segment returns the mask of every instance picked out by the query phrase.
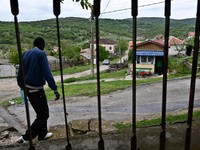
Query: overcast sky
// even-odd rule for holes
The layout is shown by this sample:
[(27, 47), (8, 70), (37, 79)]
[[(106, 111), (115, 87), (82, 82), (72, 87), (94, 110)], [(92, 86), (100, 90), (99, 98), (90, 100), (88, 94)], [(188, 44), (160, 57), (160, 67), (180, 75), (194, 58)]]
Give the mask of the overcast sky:
[[(44, 20), (54, 18), (56, 17), (53, 14), (53, 0), (18, 0), (19, 6), (19, 15), (17, 16), (19, 21), (29, 21)], [(122, 19), (127, 18), (131, 18), (131, 0), (101, 0), (101, 14), (100, 18)], [(173, 0), (171, 3), (171, 14), (170, 18), (175, 19), (196, 18), (197, 0)], [(164, 17), (164, 0), (138, 0), (138, 4), (139, 8), (137, 17)], [(71, 0), (65, 0), (63, 5), (61, 3), (61, 13), (59, 17), (75, 17), (90, 18), (90, 10), (83, 10), (79, 2), (74, 2)], [(11, 13), (10, 4), (10, 0), (0, 0), (1, 3), (0, 8), (0, 21), (13, 21), (14, 19)], [(93, 4), (93, 0), (88, 1)]]

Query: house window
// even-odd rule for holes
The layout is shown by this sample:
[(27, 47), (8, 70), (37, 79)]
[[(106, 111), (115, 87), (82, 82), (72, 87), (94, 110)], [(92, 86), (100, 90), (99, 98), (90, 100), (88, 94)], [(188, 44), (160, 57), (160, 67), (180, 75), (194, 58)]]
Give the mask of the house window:
[(149, 64), (153, 64), (154, 60), (154, 56), (148, 56), (148, 62)]
[(147, 61), (147, 56), (141, 56), (141, 63), (146, 63)]

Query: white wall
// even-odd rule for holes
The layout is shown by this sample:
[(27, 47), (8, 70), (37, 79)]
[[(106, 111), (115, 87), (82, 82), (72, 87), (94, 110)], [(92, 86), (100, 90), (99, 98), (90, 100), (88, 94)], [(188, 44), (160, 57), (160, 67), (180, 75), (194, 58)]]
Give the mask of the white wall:
[(0, 65), (0, 77), (9, 77), (16, 76), (16, 68), (12, 65)]
[[(168, 50), (168, 55), (177, 55), (178, 53), (178, 51), (176, 51), (176, 47), (172, 45), (171, 46)], [(185, 54), (186, 51), (182, 51), (179, 53)], [(186, 50), (186, 47), (185, 48)]]
[[(105, 47), (105, 51), (106, 50), (110, 53), (114, 53), (115, 49), (115, 45), (111, 45), (101, 44), (101, 46)], [(96, 44), (94, 44), (94, 51), (96, 48)]]

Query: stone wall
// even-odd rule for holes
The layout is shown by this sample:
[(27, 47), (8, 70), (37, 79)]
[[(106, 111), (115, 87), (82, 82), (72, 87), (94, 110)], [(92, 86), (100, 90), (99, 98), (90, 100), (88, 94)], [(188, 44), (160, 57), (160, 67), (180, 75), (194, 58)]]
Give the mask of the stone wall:
[(184, 63), (189, 70), (192, 70), (192, 64), (186, 59), (185, 58)]

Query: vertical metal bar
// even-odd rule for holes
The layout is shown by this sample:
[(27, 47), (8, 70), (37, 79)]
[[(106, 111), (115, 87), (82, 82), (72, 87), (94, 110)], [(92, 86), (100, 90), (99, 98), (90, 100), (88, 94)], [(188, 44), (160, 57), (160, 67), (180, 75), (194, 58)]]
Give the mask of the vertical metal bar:
[(94, 12), (96, 24), (96, 49), (97, 55), (96, 53), (97, 64), (96, 62), (97, 66), (97, 85), (98, 101), (98, 110), (99, 126), (99, 133), (100, 141), (98, 143), (98, 149), (100, 150), (104, 150), (104, 141), (102, 137), (101, 119), (101, 100), (100, 93), (101, 95), (100, 90), (100, 78), (99, 63), (99, 20), (98, 18), (100, 14), (100, 0), (94, 0)]
[(60, 70), (61, 76), (62, 92), (63, 99), (64, 115), (65, 120), (66, 132), (67, 140), (67, 144), (65, 148), (65, 150), (71, 150), (72, 148), (71, 144), (69, 142), (69, 135), (67, 121), (66, 103), (65, 100), (64, 88), (63, 79), (63, 73), (62, 64), (61, 49), (60, 40), (59, 25), (58, 17), (60, 13), (60, 0), (53, 0), (53, 4), (54, 14), (56, 16), (57, 30), (58, 45), (59, 49), (59, 54)]
[(186, 137), (185, 146), (185, 150), (189, 150), (190, 149), (191, 133), (192, 122), (193, 112), (193, 108), (195, 92), (196, 75), (197, 69), (198, 54), (199, 48), (199, 36), (200, 20), (200, 10), (199, 12), (200, 6), (200, 0), (198, 0), (197, 9), (196, 27), (195, 32), (195, 41), (193, 57), (192, 72), (191, 80), (190, 95), (189, 99), (188, 114), (188, 119), (187, 121), (188, 127), (186, 131)]
[(165, 0), (165, 18), (166, 16), (165, 23), (165, 36), (164, 53), (164, 60), (163, 62), (164, 66), (163, 75), (164, 73), (163, 78), (163, 87), (162, 104), (162, 132), (160, 134), (160, 150), (165, 150), (165, 140), (166, 136), (165, 127), (166, 111), (166, 104), (167, 94), (166, 96), (167, 90), (167, 76), (168, 60), (168, 43), (169, 33), (170, 17), (171, 0)]
[(29, 150), (33, 150), (35, 149), (33, 144), (32, 141), (32, 136), (30, 124), (30, 118), (28, 102), (27, 97), (27, 92), (25, 79), (25, 75), (23, 62), (21, 48), (20, 38), (19, 31), (17, 16), (19, 12), (18, 7), (18, 1), (16, 0), (10, 0), (11, 5), (11, 9), (13, 16), (14, 14), (15, 27), (17, 43), (18, 47), (18, 51), (20, 63), (21, 72), (22, 76), (22, 87), (23, 85), (25, 103), (26, 113), (28, 127), (29, 135), (29, 143), (30, 145)]
[(133, 85), (132, 90), (132, 126), (133, 124), (132, 128), (133, 136), (131, 138), (131, 150), (135, 150), (137, 149), (137, 145), (136, 128), (136, 71), (135, 73), (136, 69), (136, 25), (137, 21), (136, 18), (138, 14), (138, 1), (136, 0), (132, 0), (132, 8), (133, 24), (133, 49), (132, 62), (133, 66), (132, 83), (132, 87)]

